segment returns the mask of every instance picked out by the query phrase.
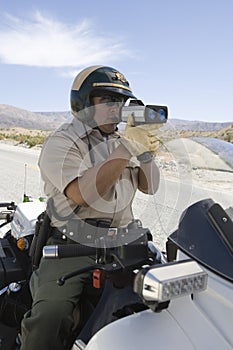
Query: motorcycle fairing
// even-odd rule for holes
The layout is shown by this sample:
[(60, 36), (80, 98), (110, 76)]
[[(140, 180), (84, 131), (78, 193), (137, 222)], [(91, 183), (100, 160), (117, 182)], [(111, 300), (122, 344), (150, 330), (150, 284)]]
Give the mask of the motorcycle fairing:
[(204, 199), (192, 205), (185, 211), (181, 217), (178, 228), (174, 233), (169, 236), (169, 240), (173, 242), (178, 248), (185, 252), (188, 256), (193, 258), (211, 270), (225, 278), (233, 282), (233, 222), (224, 210), (211, 199)]

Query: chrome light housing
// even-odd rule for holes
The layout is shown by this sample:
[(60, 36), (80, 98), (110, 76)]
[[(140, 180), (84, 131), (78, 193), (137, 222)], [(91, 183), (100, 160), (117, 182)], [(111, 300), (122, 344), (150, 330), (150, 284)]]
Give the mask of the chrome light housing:
[(164, 264), (146, 268), (140, 271), (137, 275), (134, 282), (134, 291), (139, 294), (145, 303), (155, 311), (158, 309), (155, 305), (164, 304), (160, 309), (168, 306), (169, 301), (175, 298), (202, 291), (206, 289), (208, 276), (206, 272), (202, 269), (198, 263), (192, 260), (185, 261), (165, 264)]

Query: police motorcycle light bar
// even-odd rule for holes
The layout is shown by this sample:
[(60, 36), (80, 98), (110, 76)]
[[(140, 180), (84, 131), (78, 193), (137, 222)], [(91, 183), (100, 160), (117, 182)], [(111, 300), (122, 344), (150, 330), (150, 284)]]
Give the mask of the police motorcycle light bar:
[(167, 302), (175, 298), (202, 291), (206, 289), (208, 275), (200, 266), (197, 262), (190, 260), (172, 263), (145, 268), (138, 273), (134, 282), (134, 291), (142, 297), (145, 302), (150, 304), (151, 302), (162, 303)]
[(121, 108), (121, 114), (120, 118), (122, 122), (127, 122), (129, 115), (133, 115), (134, 125), (149, 124), (157, 124), (166, 123), (168, 118), (168, 109), (166, 106), (154, 105), (144, 105), (141, 100), (136, 100), (130, 99), (129, 103), (128, 100), (125, 105)]

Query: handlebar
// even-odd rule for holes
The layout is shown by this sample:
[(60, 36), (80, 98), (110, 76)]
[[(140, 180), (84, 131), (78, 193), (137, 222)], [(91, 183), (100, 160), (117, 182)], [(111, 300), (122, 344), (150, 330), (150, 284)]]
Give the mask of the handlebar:
[(78, 270), (61, 277), (58, 282), (59, 285), (64, 284), (65, 280), (85, 272), (98, 268), (110, 275), (123, 271), (127, 272), (132, 271), (140, 266), (156, 261), (158, 255), (148, 246), (147, 235), (141, 236), (130, 244), (127, 243), (120, 246), (112, 247), (105, 246), (103, 247), (96, 247), (77, 244), (53, 245), (44, 246), (43, 251), (43, 258), (50, 259), (58, 259), (72, 257), (91, 256), (89, 255), (95, 256), (95, 262), (92, 266), (88, 266), (83, 269)]
[(75, 244), (68, 244), (66, 245), (53, 245), (45, 246), (43, 249), (43, 257), (46, 258), (64, 258), (73, 257), (84, 256), (95, 255), (96, 253), (96, 248), (94, 247), (87, 246)]
[(0, 207), (4, 207), (8, 209), (9, 210), (14, 210), (16, 209), (16, 205), (15, 202), (0, 202)]
[(2, 226), (10, 222), (11, 222), (12, 219), (16, 208), (16, 204), (13, 202), (3, 202), (1, 203), (0, 204), (0, 208), (6, 208), (6, 209), (1, 211), (0, 214), (0, 220), (4, 220), (6, 222), (0, 226)]
[[(43, 249), (43, 257), (48, 259), (55, 258), (61, 258), (86, 256), (93, 255), (97, 253), (97, 249), (93, 247), (86, 246), (82, 246), (77, 244), (71, 244), (67, 245), (55, 245), (45, 246)], [(64, 284), (66, 280), (71, 278), (82, 273), (89, 272), (97, 268), (105, 270), (106, 266), (104, 265), (95, 263), (94, 265), (84, 267), (84, 268), (76, 270), (70, 273), (60, 277), (57, 281), (58, 285), (60, 286), (64, 285)]]
[(11, 221), (12, 217), (13, 219), (13, 213), (10, 211), (4, 211), (0, 212), (0, 220), (7, 220), (8, 222)]

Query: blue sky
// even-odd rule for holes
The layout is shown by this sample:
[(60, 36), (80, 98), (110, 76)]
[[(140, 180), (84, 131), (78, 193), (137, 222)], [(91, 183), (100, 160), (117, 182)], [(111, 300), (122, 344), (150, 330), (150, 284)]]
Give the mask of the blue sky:
[(171, 118), (179, 118), (189, 120), (218, 121), (233, 121), (233, 0), (178, 0), (112, 1), (107, 0), (91, 1), (8, 0), (0, 0), (0, 104), (7, 104), (32, 111), (69, 111), (69, 94), (73, 79), (80, 70), (90, 65), (99, 64), (115, 67), (127, 77), (136, 96), (148, 104), (160, 104), (168, 106)]

